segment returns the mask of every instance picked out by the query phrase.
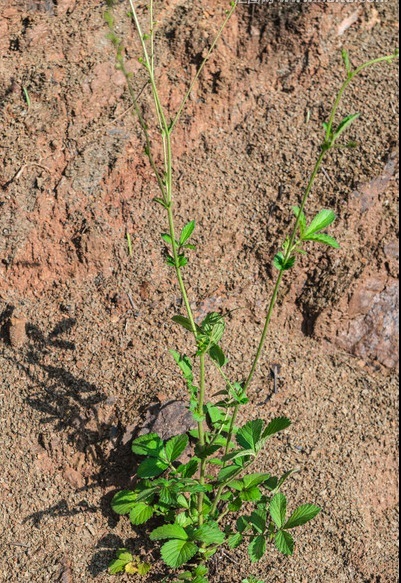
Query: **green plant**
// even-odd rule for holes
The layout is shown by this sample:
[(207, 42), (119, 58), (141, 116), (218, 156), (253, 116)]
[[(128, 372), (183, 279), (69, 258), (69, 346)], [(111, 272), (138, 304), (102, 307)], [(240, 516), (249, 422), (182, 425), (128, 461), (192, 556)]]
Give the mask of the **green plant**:
[(252, 576), (249, 576), (249, 577), (243, 580), (242, 583), (264, 583), (264, 582)]
[[(151, 541), (161, 541), (161, 557), (171, 569), (187, 568), (177, 576), (177, 580), (195, 583), (208, 583), (208, 561), (223, 544), (233, 549), (246, 544), (251, 562), (262, 559), (271, 541), (284, 555), (292, 555), (294, 544), (292, 530), (308, 522), (318, 514), (320, 509), (315, 504), (302, 504), (287, 517), (287, 499), (280, 489), (292, 473), (292, 469), (279, 478), (264, 472), (252, 472), (252, 465), (271, 437), (291, 425), (286, 417), (276, 418), (267, 423), (260, 419), (249, 421), (241, 426), (237, 425), (238, 411), (248, 403), (247, 393), (262, 353), (281, 282), (286, 272), (294, 266), (298, 253), (305, 253), (308, 242), (316, 242), (335, 248), (339, 246), (335, 239), (324, 232), (335, 220), (334, 211), (323, 209), (308, 223), (305, 213), (306, 203), (323, 160), (333, 148), (350, 148), (356, 145), (352, 142), (339, 143), (340, 139), (360, 114), (351, 114), (335, 125), (336, 113), (344, 92), (353, 79), (366, 68), (376, 63), (394, 61), (398, 53), (370, 61), (352, 69), (348, 53), (343, 51), (346, 75), (324, 127), (324, 135), (317, 160), (299, 204), (293, 207), (295, 218), (294, 226), (272, 261), (278, 272), (257, 351), (246, 380), (231, 380), (227, 371), (227, 360), (220, 343), (226, 327), (223, 315), (215, 312), (208, 314), (201, 323), (195, 321), (182, 272), (189, 262), (188, 253), (195, 248), (192, 238), (196, 228), (195, 220), (186, 223), (177, 235), (173, 211), (173, 157), (171, 137), (194, 85), (236, 7), (236, 2), (232, 3), (224, 21), (175, 114), (169, 118), (161, 102), (155, 70), (155, 29), (153, 0), (149, 0), (149, 22), (147, 32), (143, 33), (134, 1), (129, 0), (131, 10), (129, 14), (137, 31), (142, 52), (139, 60), (145, 69), (154, 102), (156, 124), (162, 145), (163, 159), (160, 166), (153, 156), (152, 132), (144, 118), (124, 58), (123, 41), (115, 32), (113, 13), (109, 9), (105, 16), (110, 29), (109, 38), (117, 50), (117, 66), (125, 75), (129, 91), (145, 140), (145, 153), (153, 170), (160, 193), (154, 200), (166, 210), (168, 231), (160, 235), (168, 250), (167, 263), (175, 272), (186, 312), (171, 319), (191, 333), (193, 343), (188, 355), (171, 350), (172, 357), (180, 370), (188, 388), (190, 410), (197, 425), (195, 430), (164, 441), (155, 433), (140, 436), (132, 442), (132, 452), (142, 459), (137, 470), (138, 481), (134, 489), (121, 491), (114, 496), (111, 507), (117, 514), (128, 515), (132, 525), (139, 526), (154, 518), (161, 524), (150, 531)], [(207, 362), (217, 368), (222, 380), (222, 387), (213, 403), (207, 399)], [(111, 569), (127, 570), (125, 565), (132, 564), (132, 556), (122, 549)], [(189, 461), (181, 464), (180, 457), (188, 447), (191, 439), (194, 444), (194, 453)], [(198, 361), (199, 374), (196, 381), (194, 361)]]

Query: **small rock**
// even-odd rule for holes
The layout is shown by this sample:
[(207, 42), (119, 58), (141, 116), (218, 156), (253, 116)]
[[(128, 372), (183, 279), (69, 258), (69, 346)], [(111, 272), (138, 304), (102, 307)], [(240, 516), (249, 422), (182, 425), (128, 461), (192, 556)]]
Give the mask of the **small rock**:
[(63, 477), (66, 481), (70, 483), (70, 485), (76, 489), (80, 489), (84, 487), (85, 486), (85, 482), (84, 478), (81, 473), (69, 466), (66, 466), (66, 467), (63, 472)]
[(25, 317), (21, 314), (22, 315), (14, 315), (10, 317), (9, 324), (9, 338), (11, 346), (15, 348), (20, 348), (25, 344), (27, 340), (26, 327), (27, 321)]
[(174, 400), (166, 403), (159, 403), (151, 407), (148, 411), (146, 416), (144, 425), (138, 435), (146, 434), (148, 432), (156, 432), (161, 438), (165, 440), (177, 435), (187, 432), (192, 429), (196, 428), (196, 423), (186, 405), (183, 401)]

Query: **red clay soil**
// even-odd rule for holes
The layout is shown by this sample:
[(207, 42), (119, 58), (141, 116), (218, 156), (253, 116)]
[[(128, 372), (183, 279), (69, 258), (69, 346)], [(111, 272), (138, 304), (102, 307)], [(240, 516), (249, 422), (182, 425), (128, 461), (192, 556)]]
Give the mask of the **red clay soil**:
[[(115, 57), (102, 16), (106, 6), (92, 0), (18, 0), (0, 5), (0, 88), (2, 168), (0, 178), (0, 467), (1, 545), (0, 574), (5, 582), (113, 581), (106, 568), (118, 547), (126, 546), (155, 565), (145, 582), (161, 581), (164, 573), (157, 550), (125, 520), (111, 513), (110, 501), (115, 491), (132, 483), (135, 465), (128, 443), (156, 403), (186, 399), (186, 392), (167, 349), (189, 350), (186, 335), (171, 323), (171, 316), (183, 310), (174, 276), (166, 264), (160, 233), (167, 229), (163, 210), (151, 201), (158, 194), (122, 74), (115, 69)], [(360, 144), (354, 151), (337, 150), (325, 163), (308, 204), (308, 216), (323, 208), (333, 208), (339, 217), (331, 231), (341, 244), (340, 251), (314, 246), (282, 288), (267, 347), (250, 392), (251, 404), (241, 419), (287, 415), (294, 425), (273, 442), (258, 466), (275, 474), (297, 466), (300, 470), (284, 488), (291, 507), (308, 500), (323, 507), (318, 519), (298, 532), (296, 551), (291, 559), (280, 557), (274, 548), (260, 564), (251, 566), (244, 552), (225, 550), (212, 564), (212, 583), (240, 583), (250, 572), (271, 583), (395, 583), (398, 579), (398, 437), (398, 293), (397, 152), (398, 88), (395, 64), (369, 69), (346, 95), (340, 113), (362, 112), (349, 136)], [(398, 31), (397, 2), (390, 0), (376, 3), (286, 3), (240, 4), (194, 91), (174, 136), (174, 167), (177, 225), (195, 218), (197, 247), (185, 272), (194, 313), (200, 318), (211, 310), (229, 313), (223, 346), (230, 359), (230, 376), (243, 378), (256, 347), (274, 275), (271, 262), (292, 221), (291, 206), (297, 203), (317, 154), (325, 118), (344, 74), (340, 48), (347, 47), (355, 64), (395, 51)], [(157, 66), (163, 104), (173, 113), (227, 9), (226, 3), (170, 0), (157, 7)], [(140, 52), (123, 2), (115, 12), (137, 91), (142, 91), (145, 78), (137, 59)], [(278, 393), (272, 395), (271, 363), (281, 364)], [(145, 116), (151, 115), (147, 87), (141, 95)], [(126, 232), (132, 239), (133, 253), (128, 255)]]

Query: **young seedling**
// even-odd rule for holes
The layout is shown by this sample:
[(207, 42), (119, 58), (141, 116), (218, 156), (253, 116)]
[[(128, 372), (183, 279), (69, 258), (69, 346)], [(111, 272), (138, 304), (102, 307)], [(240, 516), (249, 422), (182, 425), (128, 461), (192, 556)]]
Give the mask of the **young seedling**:
[[(109, 37), (116, 49), (118, 67), (126, 78), (128, 88), (144, 137), (146, 155), (154, 172), (159, 194), (154, 200), (166, 210), (168, 231), (160, 235), (168, 250), (167, 263), (176, 274), (186, 313), (173, 316), (172, 321), (189, 332), (192, 338), (187, 355), (170, 350), (188, 388), (189, 407), (197, 426), (195, 430), (164, 440), (156, 433), (143, 434), (132, 442), (132, 451), (141, 460), (136, 473), (138, 479), (134, 489), (117, 492), (112, 501), (112, 508), (117, 514), (127, 515), (134, 526), (142, 525), (153, 519), (150, 539), (159, 545), (164, 564), (173, 569), (173, 582), (208, 583), (208, 561), (223, 544), (231, 549), (245, 545), (251, 562), (257, 562), (265, 555), (271, 542), (283, 554), (292, 555), (294, 547), (293, 531), (316, 517), (320, 510), (315, 504), (303, 504), (291, 512), (287, 512), (287, 498), (280, 490), (294, 470), (277, 477), (267, 472), (254, 471), (252, 467), (259, 454), (273, 436), (289, 427), (291, 422), (285, 417), (274, 418), (268, 423), (258, 418), (238, 427), (237, 420), (239, 409), (248, 403), (248, 390), (258, 365), (283, 277), (294, 267), (298, 254), (306, 254), (311, 243), (319, 243), (337, 249), (340, 244), (326, 232), (336, 218), (333, 210), (323, 209), (310, 220), (306, 214), (306, 203), (324, 159), (334, 148), (353, 147), (354, 142), (340, 141), (360, 114), (351, 114), (335, 124), (338, 107), (347, 87), (366, 68), (381, 62), (392, 63), (399, 53), (375, 59), (353, 68), (347, 52), (343, 51), (346, 77), (336, 97), (327, 122), (323, 124), (324, 134), (315, 165), (299, 204), (292, 209), (295, 216), (294, 226), (272, 261), (277, 273), (258, 347), (246, 380), (231, 380), (221, 342), (226, 327), (223, 315), (216, 312), (209, 313), (200, 323), (195, 320), (182, 272), (189, 262), (189, 252), (195, 248), (192, 238), (196, 228), (195, 220), (191, 220), (177, 233), (174, 217), (172, 136), (196, 81), (236, 8), (237, 2), (231, 4), (221, 27), (188, 89), (176, 113), (169, 117), (161, 102), (155, 68), (155, 29), (153, 0), (149, 0), (147, 29), (144, 34), (134, 0), (129, 0), (130, 16), (137, 32), (141, 48), (140, 61), (145, 70), (152, 95), (163, 155), (162, 164), (158, 164), (153, 155), (153, 146), (148, 123), (144, 118), (124, 60), (123, 42), (115, 32), (113, 12), (108, 8), (105, 18), (110, 30)], [(121, 571), (146, 574), (149, 566), (122, 548), (110, 566), (112, 573)], [(217, 402), (208, 400), (207, 363), (217, 368), (222, 380)], [(189, 460), (182, 464), (180, 458), (192, 440), (195, 452)], [(263, 583), (251, 577), (242, 583)]]

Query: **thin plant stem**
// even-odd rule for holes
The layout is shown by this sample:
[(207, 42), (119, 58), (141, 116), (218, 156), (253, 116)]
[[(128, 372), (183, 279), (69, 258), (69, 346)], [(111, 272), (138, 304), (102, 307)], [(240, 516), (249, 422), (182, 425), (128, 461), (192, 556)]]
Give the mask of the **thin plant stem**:
[[(200, 353), (200, 382), (198, 400), (198, 414), (199, 418), (198, 425), (198, 434), (199, 444), (201, 448), (205, 448), (205, 434), (203, 424), (205, 393), (205, 353)], [(204, 520), (203, 511), (204, 492), (199, 492), (198, 497), (198, 522), (199, 526), (202, 526)], [(205, 480), (206, 460), (203, 456), (200, 466), (199, 483), (204, 486)]]

